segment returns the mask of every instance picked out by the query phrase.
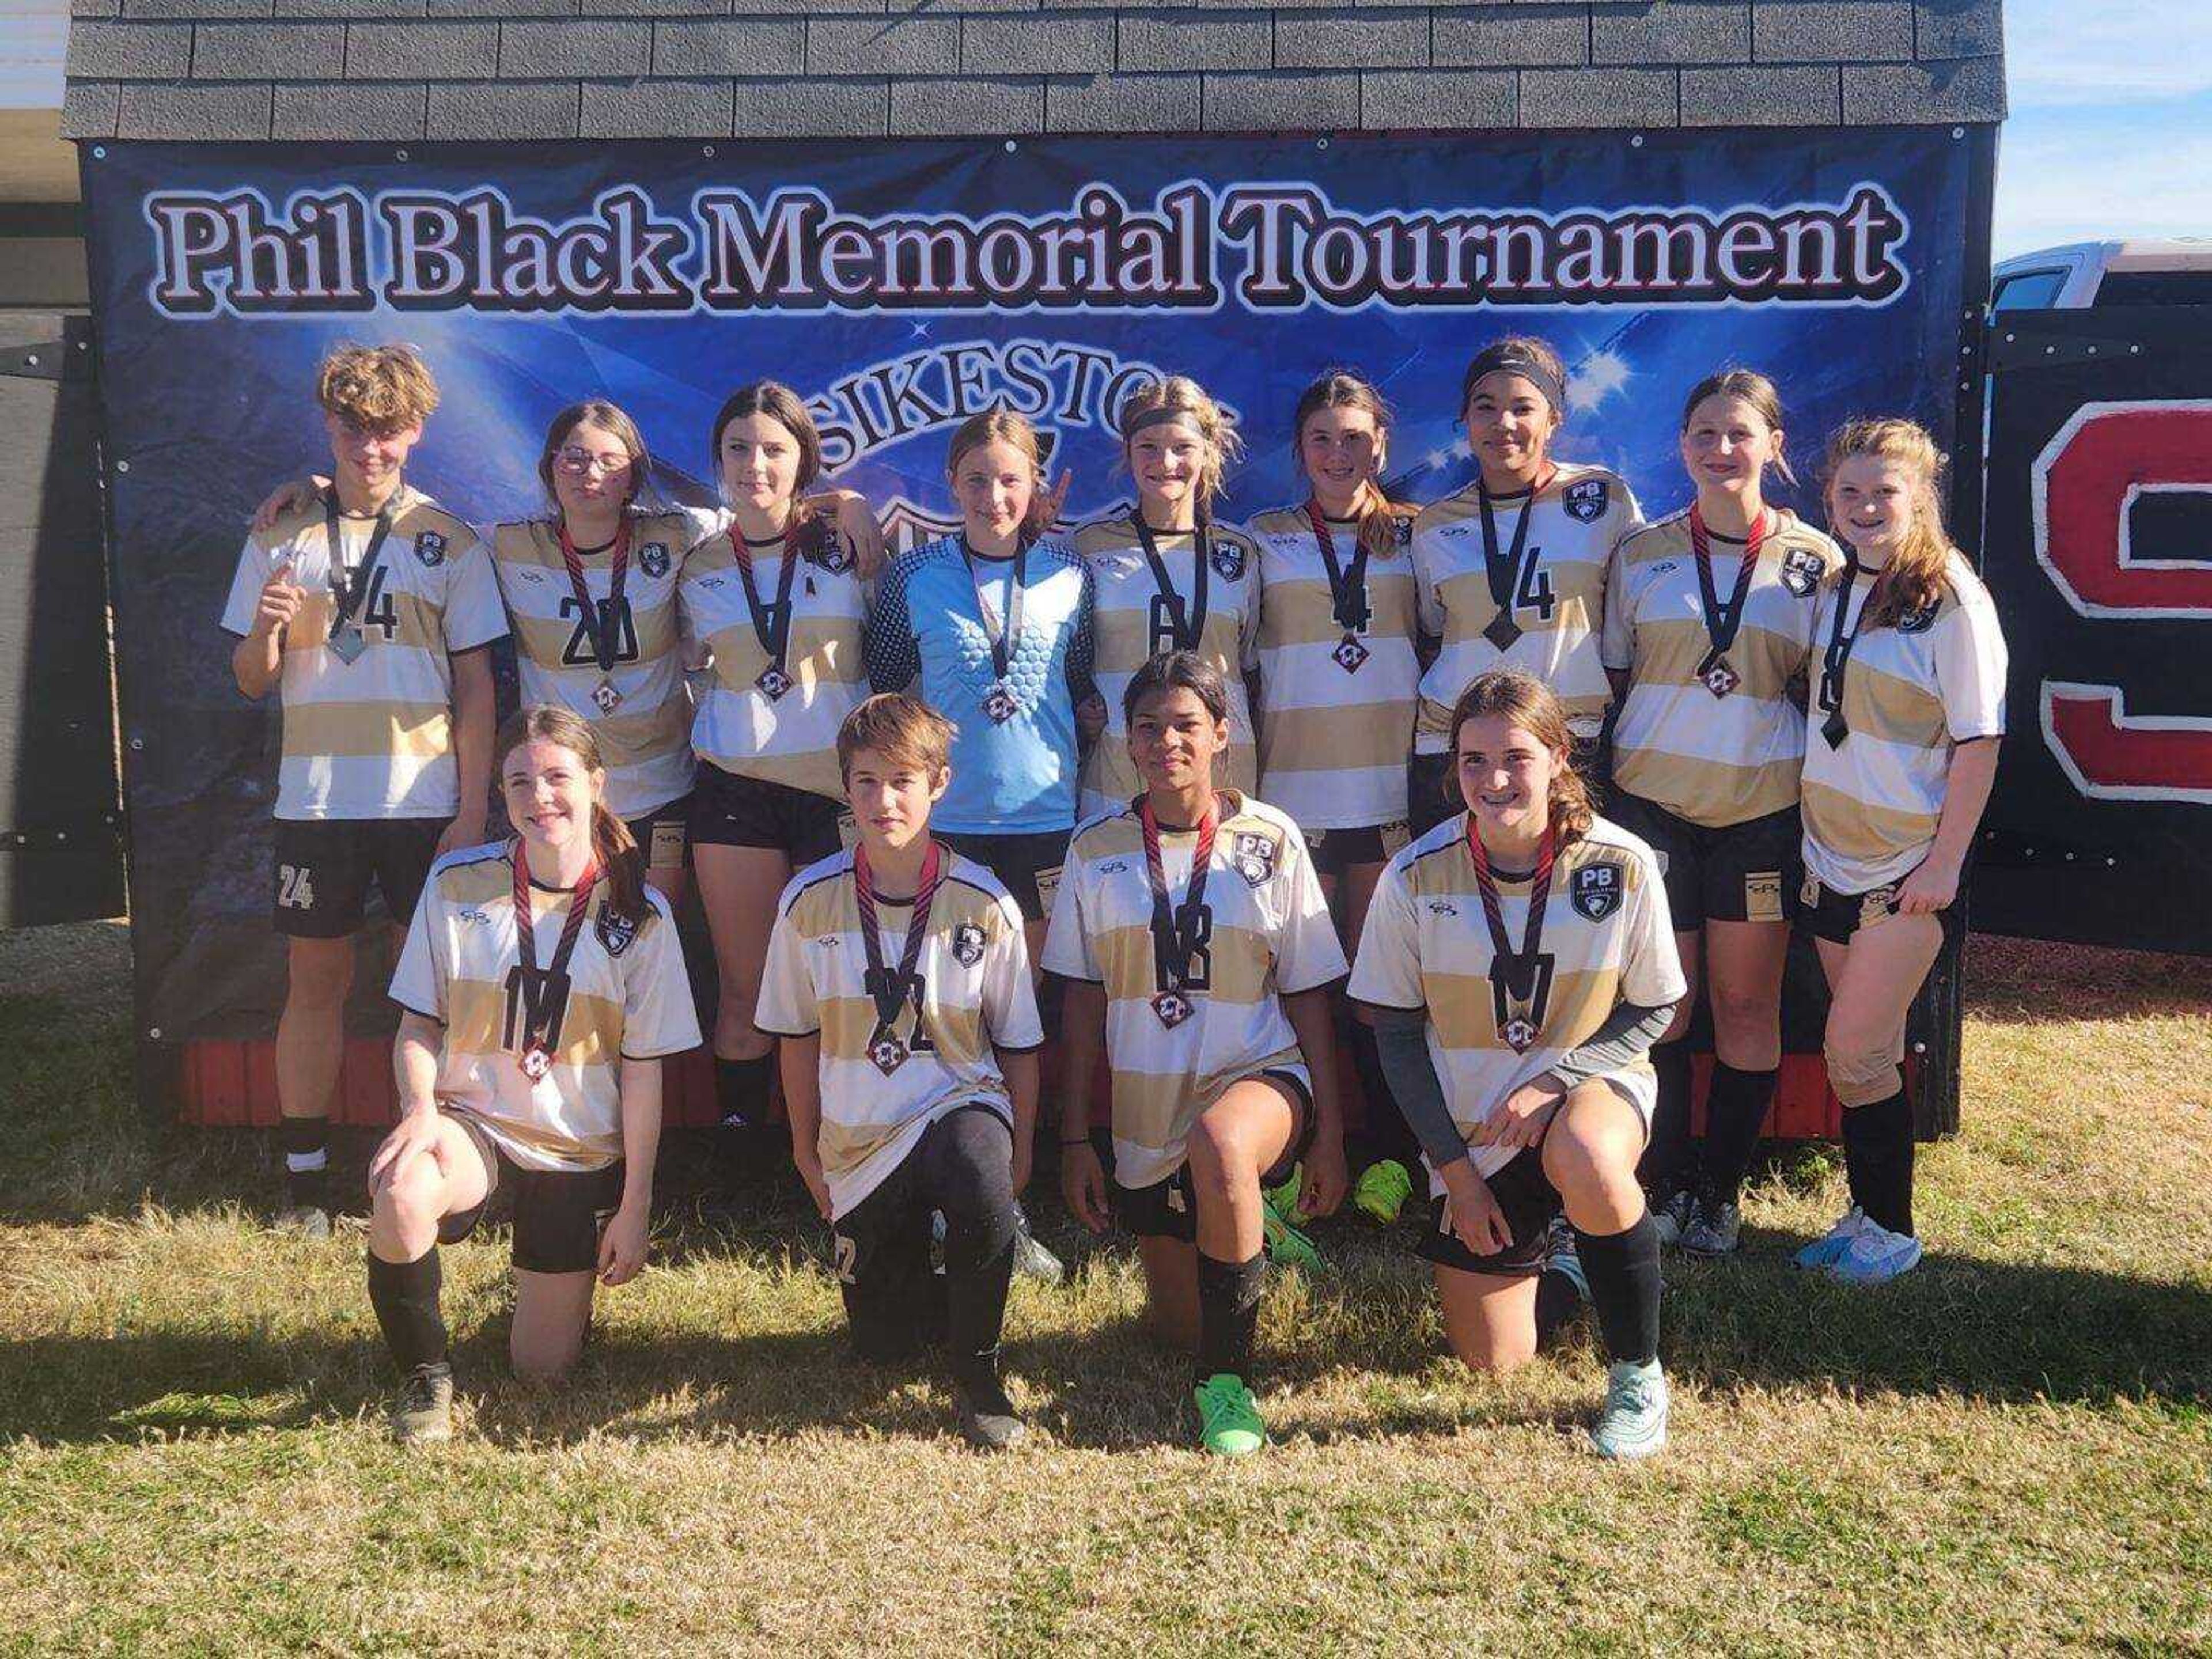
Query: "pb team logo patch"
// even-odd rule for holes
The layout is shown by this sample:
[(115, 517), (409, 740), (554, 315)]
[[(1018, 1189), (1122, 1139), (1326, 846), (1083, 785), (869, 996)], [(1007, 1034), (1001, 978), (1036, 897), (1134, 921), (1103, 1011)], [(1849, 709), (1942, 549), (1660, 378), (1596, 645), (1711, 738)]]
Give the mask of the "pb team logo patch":
[(1900, 612), (1895, 625), (1897, 632), (1902, 635), (1915, 635), (1927, 631), (1936, 620), (1938, 606), (1934, 604)]
[(666, 544), (656, 542), (646, 544), (639, 552), (640, 568), (649, 577), (657, 580), (665, 575), (672, 563)]
[(1791, 549), (1784, 553), (1780, 573), (1781, 582), (1790, 592), (1801, 599), (1809, 597), (1814, 592), (1824, 570), (1823, 562), (1814, 552), (1802, 549)]
[(1243, 548), (1232, 543), (1217, 543), (1212, 546), (1209, 557), (1212, 568), (1224, 580), (1234, 582), (1242, 579), (1245, 568), (1246, 556)]
[(1571, 517), (1582, 523), (1593, 523), (1606, 512), (1609, 498), (1609, 483), (1607, 480), (1593, 478), (1571, 483), (1562, 494), (1563, 506)]
[(1602, 922), (1620, 908), (1624, 898), (1623, 866), (1611, 862), (1595, 862), (1576, 869), (1570, 884), (1570, 902), (1575, 912), (1593, 923)]
[(972, 968), (981, 962), (986, 944), (981, 927), (970, 922), (963, 922), (956, 926), (951, 933), (951, 949), (956, 959), (963, 966)]
[(447, 546), (447, 538), (441, 533), (427, 531), (419, 533), (413, 541), (413, 551), (419, 562), (427, 568), (436, 568), (444, 562)]
[(1257, 888), (1271, 878), (1275, 872), (1278, 856), (1278, 845), (1269, 836), (1255, 832), (1238, 832), (1234, 838), (1231, 857), (1233, 865), (1250, 886)]
[(595, 931), (599, 941), (610, 957), (620, 957), (635, 940), (638, 928), (637, 922), (602, 908), (595, 920)]
[(842, 574), (854, 564), (854, 553), (844, 537), (834, 526), (825, 525), (811, 555), (813, 561), (820, 568), (832, 574)]

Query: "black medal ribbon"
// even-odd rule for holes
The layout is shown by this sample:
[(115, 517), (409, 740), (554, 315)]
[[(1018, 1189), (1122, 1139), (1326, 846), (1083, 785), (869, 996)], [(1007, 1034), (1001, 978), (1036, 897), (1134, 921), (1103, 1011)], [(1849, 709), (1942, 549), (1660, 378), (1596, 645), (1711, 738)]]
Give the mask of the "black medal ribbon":
[(1007, 610), (1003, 626), (987, 598), (983, 584), (977, 573), (977, 562), (981, 557), (963, 534), (961, 539), (963, 554), (975, 599), (978, 616), (989, 650), (994, 676), (994, 690), (986, 702), (986, 711), (995, 722), (1002, 723), (1017, 711), (1009, 677), (1022, 634), (1027, 554), (1033, 542), (1027, 534), (1018, 538), (1012, 561)]
[(1310, 501), (1307, 509), (1327, 574), (1331, 594), (1333, 617), (1348, 638), (1367, 629), (1373, 617), (1367, 599), (1366, 571), (1370, 550), (1364, 538), (1354, 532), (1354, 552), (1348, 566), (1339, 565), (1328, 520), (1317, 501)]
[(351, 626), (366, 598), (382, 546), (393, 528), (394, 509), (399, 493), (396, 489), (377, 514), (368, 543), (361, 560), (349, 570), (343, 564), (340, 528), (342, 514), (335, 488), (324, 491), (328, 565), (327, 578), (335, 608), (329, 632), (333, 641)]
[(1478, 480), (1477, 486), (1487, 586), (1498, 613), (1483, 633), (1500, 652), (1509, 649), (1525, 631), (1512, 619), (1515, 595), (1526, 582), (1528, 574), (1523, 568), (1534, 506), (1547, 480), (1532, 483), (1522, 501), (1508, 552), (1501, 554), (1492, 494), (1486, 484)]
[[(1515, 952), (1504, 925), (1497, 881), (1479, 834), (1474, 812), (1468, 813), (1465, 830), (1493, 954), (1494, 972), (1503, 976), (1510, 1018), (1499, 1035), (1518, 1053), (1531, 1046), (1541, 1031), (1533, 1017), (1544, 917), (1556, 858), (1556, 835), (1548, 823), (1544, 832), (1534, 871), (1520, 950)], [(1510, 1030), (1516, 1024), (1526, 1024), (1525, 1034)]]
[(1149, 796), (1138, 803), (1152, 905), (1152, 928), (1158, 992), (1152, 1000), (1153, 1009), (1163, 1024), (1171, 1028), (1189, 1017), (1190, 966), (1200, 945), (1205, 890), (1218, 825), (1218, 811), (1211, 799), (1199, 825), (1185, 896), (1180, 905), (1171, 907), (1161, 852), (1160, 829)]
[(551, 963), (542, 972), (537, 965), (526, 860), (520, 839), (512, 848), (512, 900), (521, 980), (521, 1069), (534, 1081), (546, 1075), (551, 1062), (551, 1012), (566, 1006), (569, 987), (568, 969), (599, 873), (596, 861), (587, 864), (576, 884)]
[(733, 523), (727, 533), (739, 573), (754, 632), (769, 662), (756, 682), (773, 701), (780, 697), (790, 685), (787, 660), (793, 615), (791, 596), (801, 555), (799, 541), (801, 525), (795, 511), (783, 535), (783, 561), (778, 574), (775, 602), (767, 607), (763, 606), (748, 543)]
[(856, 847), (854, 853), (854, 892), (866, 965), (865, 983), (877, 1014), (869, 1045), (869, 1059), (888, 1076), (908, 1058), (908, 1047), (894, 1035), (896, 1024), (918, 977), (916, 969), (931, 909), (942, 872), (942, 848), (933, 840), (929, 844), (906, 927), (896, 974), (886, 967), (882, 948), (876, 896), (865, 846)]
[(1199, 650), (1208, 611), (1210, 545), (1206, 526), (1201, 522), (1194, 527), (1194, 590), (1188, 607), (1176, 587), (1157, 545), (1154, 531), (1145, 520), (1140, 509), (1132, 513), (1132, 520), (1157, 589), (1170, 608), (1171, 626), (1178, 649)]
[(1875, 602), (1871, 589), (1865, 605), (1861, 606), (1858, 626), (1847, 627), (1851, 602), (1861, 570), (1855, 550), (1846, 550), (1844, 567), (1836, 587), (1836, 611), (1825, 651), (1818, 690), (1818, 704), (1826, 714), (1821, 733), (1832, 749), (1839, 748), (1849, 734), (1849, 726), (1843, 712), (1847, 663), (1863, 624), (1866, 608)]
[(1749, 588), (1766, 532), (1765, 511), (1750, 525), (1729, 597), (1724, 603), (1719, 597), (1713, 576), (1709, 533), (1698, 505), (1689, 508), (1689, 526), (1702, 612), (1711, 647), (1697, 665), (1697, 675), (1716, 696), (1725, 696), (1741, 681), (1724, 659), (1741, 628)]

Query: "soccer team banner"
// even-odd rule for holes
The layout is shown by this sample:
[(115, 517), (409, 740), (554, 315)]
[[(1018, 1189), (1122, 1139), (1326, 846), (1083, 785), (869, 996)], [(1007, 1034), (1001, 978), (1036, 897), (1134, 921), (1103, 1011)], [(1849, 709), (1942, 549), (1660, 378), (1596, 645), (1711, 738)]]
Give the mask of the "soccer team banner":
[(1958, 130), (1816, 129), (1640, 135), (504, 146), (97, 146), (84, 161), (112, 500), (113, 581), (142, 1029), (162, 1040), (266, 1036), (283, 996), (283, 953), (268, 929), (269, 831), (278, 712), (239, 697), (218, 620), (251, 508), (276, 483), (327, 465), (313, 367), (334, 342), (408, 340), (424, 350), (444, 393), (408, 476), (453, 511), (485, 525), (544, 508), (535, 467), (548, 418), (574, 398), (610, 396), (640, 422), (663, 495), (702, 504), (714, 498), (708, 422), (737, 384), (775, 377), (810, 399), (836, 481), (866, 493), (901, 544), (951, 526), (945, 443), (962, 419), (1000, 404), (1030, 416), (1073, 480), (1064, 511), (1072, 523), (1127, 502), (1112, 415), (1129, 390), (1167, 372), (1192, 374), (1237, 413), (1250, 452), (1220, 511), (1234, 518), (1300, 497), (1286, 423), (1298, 390), (1326, 367), (1363, 370), (1395, 405), (1389, 488), (1401, 500), (1431, 501), (1474, 476), (1456, 412), (1462, 370), (1475, 347), (1510, 331), (1552, 337), (1572, 371), (1561, 456), (1618, 467), (1653, 515), (1688, 499), (1674, 437), (1684, 392), (1713, 367), (1738, 362), (1772, 374), (1790, 402), (1792, 446), (1808, 473), (1824, 434), (1850, 414), (1903, 412), (1949, 434), (1957, 413), (1976, 173), (1987, 152)]

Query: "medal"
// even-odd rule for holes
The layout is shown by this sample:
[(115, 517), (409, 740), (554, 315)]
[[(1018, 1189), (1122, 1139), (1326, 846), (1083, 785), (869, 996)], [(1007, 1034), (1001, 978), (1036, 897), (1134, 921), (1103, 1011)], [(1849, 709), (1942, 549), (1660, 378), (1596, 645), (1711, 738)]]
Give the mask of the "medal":
[(380, 549), (392, 529), (393, 508), (398, 492), (395, 489), (379, 513), (361, 561), (349, 571), (343, 565), (340, 526), (341, 513), (334, 487), (324, 492), (326, 538), (327, 579), (334, 608), (326, 647), (343, 664), (350, 665), (366, 651), (368, 641), (356, 619), (372, 587)]
[(526, 861), (520, 840), (512, 848), (512, 902), (519, 960), (516, 971), (520, 1010), (520, 1066), (532, 1083), (543, 1079), (550, 1071), (559, 1020), (566, 1007), (570, 984), (569, 966), (599, 875), (596, 860), (586, 865), (574, 890), (552, 960), (543, 972), (537, 966)]
[(793, 611), (791, 597), (797, 568), (801, 560), (799, 537), (802, 526), (795, 508), (782, 536), (782, 560), (773, 603), (763, 607), (752, 565), (749, 544), (733, 524), (727, 534), (739, 574), (756, 637), (769, 659), (767, 666), (755, 678), (754, 685), (772, 702), (779, 701), (797, 684), (786, 666)]
[(1487, 587), (1498, 612), (1482, 631), (1484, 636), (1501, 654), (1510, 649), (1525, 632), (1512, 618), (1516, 594), (1528, 586), (1540, 548), (1533, 552), (1527, 549), (1530, 522), (1537, 496), (1549, 483), (1548, 477), (1531, 484), (1522, 502), (1508, 551), (1501, 555), (1491, 491), (1479, 479), (1477, 485)]
[(1209, 599), (1209, 539), (1206, 527), (1200, 523), (1193, 530), (1194, 581), (1192, 599), (1188, 605), (1176, 587), (1156, 543), (1154, 532), (1137, 509), (1130, 515), (1144, 556), (1150, 568), (1160, 605), (1165, 610), (1169, 635), (1176, 649), (1198, 651), (1207, 617)]
[(1372, 622), (1371, 608), (1368, 603), (1365, 576), (1369, 550), (1364, 538), (1355, 532), (1353, 556), (1348, 568), (1339, 567), (1328, 522), (1317, 501), (1309, 500), (1307, 509), (1324, 566), (1331, 595), (1333, 617), (1342, 631), (1340, 640), (1330, 656), (1346, 674), (1356, 673), (1371, 653), (1357, 635)]
[(1540, 955), (1540, 941), (1556, 854), (1556, 835), (1547, 823), (1532, 876), (1521, 949), (1514, 952), (1504, 926), (1497, 882), (1478, 832), (1474, 812), (1468, 813), (1465, 830), (1492, 951), (1492, 979), (1498, 1035), (1517, 1054), (1534, 1046), (1542, 1031), (1539, 1005), (1547, 977)]
[(1026, 557), (1031, 541), (1025, 534), (1018, 538), (1012, 556), (1006, 617), (1003, 626), (989, 603), (976, 572), (977, 555), (963, 533), (961, 546), (975, 599), (978, 616), (988, 644), (994, 677), (994, 684), (983, 701), (984, 714), (995, 724), (1003, 724), (1019, 711), (1020, 704), (1011, 686), (1009, 677), (1013, 658), (1018, 648), (1023, 621)]
[[(942, 870), (941, 848), (933, 840), (929, 844), (902, 944), (899, 965), (895, 973), (886, 967), (882, 949), (876, 896), (865, 845), (855, 848), (853, 856), (854, 894), (866, 962), (865, 985), (874, 1006), (876, 1018), (866, 1051), (871, 1062), (888, 1078), (909, 1058), (909, 1046), (895, 1035), (894, 1027), (908, 1002), (909, 988), (920, 984), (916, 969), (932, 905)], [(915, 1030), (917, 1043), (922, 1036), (918, 998), (915, 1003)]]
[(590, 595), (580, 556), (563, 519), (557, 526), (560, 550), (573, 594), (579, 607), (580, 625), (602, 678), (589, 696), (602, 716), (611, 715), (623, 699), (611, 678), (623, 643), (625, 585), (629, 560), (631, 526), (625, 514), (612, 544), (608, 598), (603, 608)]
[(1849, 734), (1849, 726), (1843, 711), (1847, 664), (1864, 621), (1865, 610), (1874, 600), (1873, 587), (1860, 611), (1858, 625), (1845, 629), (1860, 569), (1855, 550), (1846, 550), (1846, 563), (1836, 589), (1836, 610), (1817, 690), (1818, 705), (1826, 714), (1821, 728), (1823, 737), (1832, 749), (1838, 749)]
[(1698, 679), (1716, 699), (1725, 698), (1742, 684), (1741, 677), (1725, 657), (1741, 630), (1750, 584), (1766, 532), (1765, 511), (1750, 525), (1729, 598), (1721, 601), (1713, 578), (1709, 537), (1699, 507), (1694, 504), (1689, 509), (1688, 521), (1703, 616), (1710, 647), (1695, 669)]
[(1197, 1012), (1189, 993), (1196, 988), (1191, 967), (1210, 933), (1210, 918), (1204, 908), (1204, 894), (1218, 823), (1215, 804), (1210, 799), (1200, 824), (1185, 896), (1181, 905), (1171, 907), (1161, 852), (1159, 827), (1148, 796), (1139, 804), (1151, 898), (1156, 982), (1160, 988), (1150, 1005), (1163, 1026), (1172, 1030)]

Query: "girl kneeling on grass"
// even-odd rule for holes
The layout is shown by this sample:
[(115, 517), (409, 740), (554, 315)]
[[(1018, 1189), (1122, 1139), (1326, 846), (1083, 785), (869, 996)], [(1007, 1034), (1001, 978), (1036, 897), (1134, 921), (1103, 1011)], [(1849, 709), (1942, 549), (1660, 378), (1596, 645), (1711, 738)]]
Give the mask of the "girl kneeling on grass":
[(1595, 816), (1571, 757), (1572, 738), (1559, 697), (1527, 672), (1496, 669), (1478, 677), (1459, 698), (1447, 730), (1466, 811), (1429, 830), (1386, 865), (1370, 908), (1349, 991), (1375, 1011), (1383, 1066), (1430, 1164), (1436, 1219), (1418, 1249), (1433, 1265), (1449, 1342), (1470, 1368), (1501, 1370), (1530, 1358), (1537, 1345), (1536, 1298), (1548, 1224), (1563, 1206), (1572, 1228), (1611, 1367), (1607, 1401), (1590, 1439), (1607, 1456), (1649, 1456), (1665, 1445), (1668, 1394), (1658, 1360), (1659, 1242), (1635, 1173), (1654, 1112), (1656, 1081), (1647, 1053), (1686, 990), (1655, 857), (1646, 844)]
[(1096, 1233), (1107, 1226), (1109, 1181), (1088, 1133), (1093, 1068), (1103, 1041), (1112, 1073), (1113, 1211), (1139, 1241), (1151, 1315), (1166, 1340), (1195, 1352), (1194, 1395), (1205, 1448), (1231, 1456), (1257, 1451), (1266, 1437), (1248, 1382), (1264, 1269), (1261, 1185), (1281, 1182), (1304, 1155), (1304, 1208), (1324, 1216), (1341, 1203), (1346, 1182), (1337, 1101), (1329, 990), (1345, 974), (1344, 958), (1299, 828), (1280, 811), (1214, 784), (1214, 762), (1231, 744), (1231, 701), (1218, 671), (1194, 652), (1158, 655), (1131, 677), (1122, 702), (1129, 753), (1146, 790), (1123, 809), (1091, 821), (1074, 836), (1048, 934), (1043, 966), (1066, 978), (1060, 1180), (1070, 1210)]
[(1945, 534), (1937, 499), (1943, 459), (1926, 431), (1903, 419), (1854, 422), (1836, 433), (1828, 449), (1827, 507), (1832, 526), (1850, 549), (1844, 571), (1813, 622), (1821, 655), (1808, 692), (1809, 737), (1802, 781), (1805, 881), (1801, 900), (1832, 992), (1824, 1043), (1830, 1082), (1844, 1108), (1843, 1138), (1852, 1207), (1826, 1237), (1804, 1249), (1797, 1261), (1850, 1284), (1881, 1283), (1914, 1267), (1923, 1253), (1911, 1221), (1915, 1125), (1900, 1067), (1907, 1013), (1946, 939), (1963, 929), (1962, 873), (1994, 781), (2004, 720), (2007, 652), (1991, 596)]
[(519, 1375), (550, 1378), (563, 1373), (581, 1351), (596, 1279), (614, 1286), (635, 1277), (644, 1261), (661, 1104), (660, 1058), (701, 1042), (678, 939), (665, 899), (643, 884), (630, 834), (605, 804), (605, 774), (590, 726), (569, 710), (537, 706), (506, 721), (495, 746), (507, 814), (520, 838), (454, 852), (437, 862), (413, 920), (390, 992), (404, 1010), (394, 1051), (402, 1119), (371, 1161), (368, 1278), (370, 1297), (391, 1351), (407, 1376), (392, 1421), (403, 1444), (448, 1438), (453, 1383), (440, 1299), (439, 1246), (468, 1237), (498, 1186), (512, 1184), (517, 1288), (509, 1353)]

